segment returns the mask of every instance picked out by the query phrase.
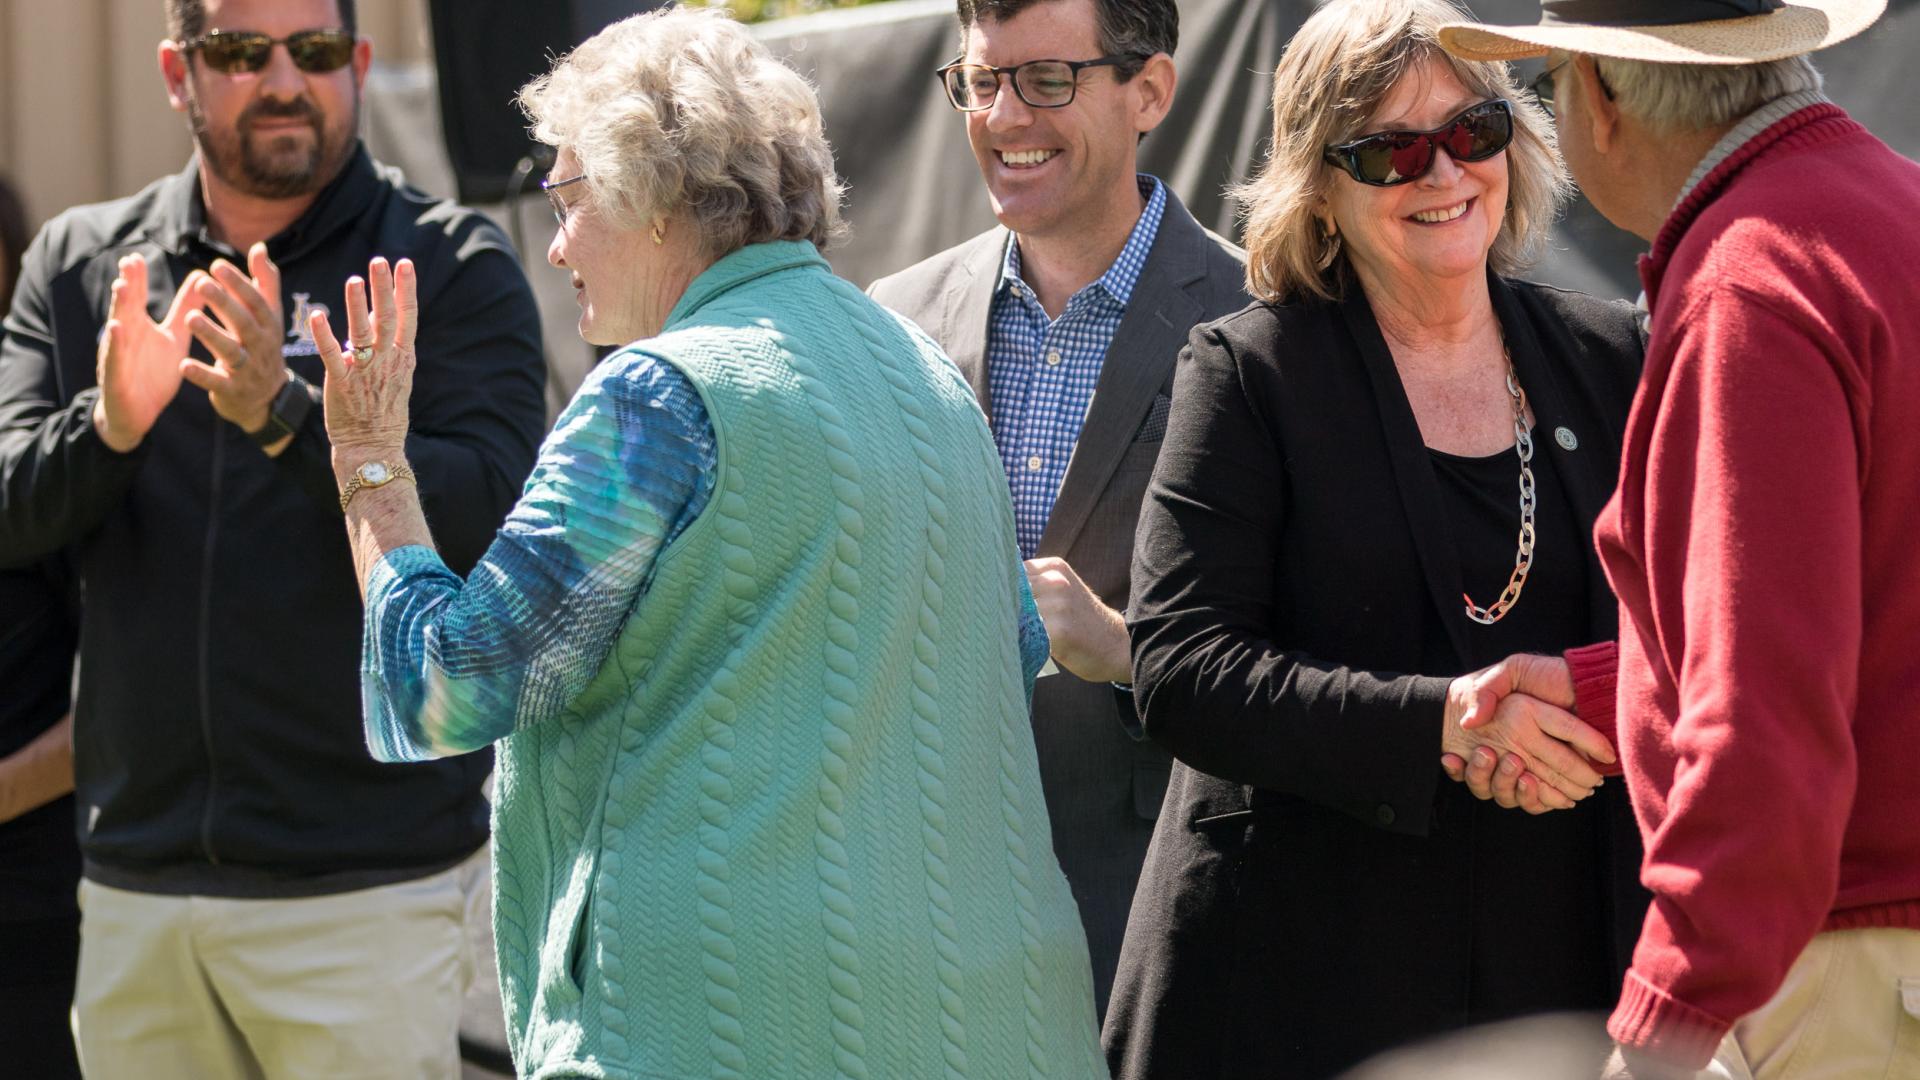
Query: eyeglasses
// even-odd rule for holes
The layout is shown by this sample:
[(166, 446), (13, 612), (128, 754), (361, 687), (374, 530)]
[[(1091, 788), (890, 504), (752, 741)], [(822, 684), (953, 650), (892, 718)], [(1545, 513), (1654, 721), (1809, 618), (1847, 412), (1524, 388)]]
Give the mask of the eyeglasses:
[(1455, 162), (1466, 163), (1484, 161), (1506, 150), (1513, 137), (1512, 107), (1508, 101), (1496, 99), (1470, 107), (1432, 131), (1393, 131), (1381, 132), (1325, 149), (1325, 160), (1347, 171), (1358, 182), (1375, 186), (1391, 186), (1415, 180), (1426, 174), (1436, 160), (1436, 150), (1444, 150)]
[(1118, 65), (1147, 60), (1150, 54), (1128, 53), (1111, 55), (1085, 61), (1043, 59), (1002, 67), (955, 62), (933, 72), (941, 81), (954, 108), (964, 112), (978, 112), (991, 108), (997, 97), (1002, 75), (1010, 76), (1018, 98), (1032, 108), (1060, 108), (1072, 103), (1076, 98), (1079, 72), (1087, 68)]
[(556, 219), (562, 229), (566, 227), (571, 207), (558, 195), (558, 189), (574, 184), (582, 182), (586, 179), (586, 175), (582, 174), (564, 180), (556, 181), (543, 179), (541, 186), (549, 201)]
[[(1543, 109), (1550, 116), (1556, 115), (1554, 102), (1556, 73), (1572, 61), (1564, 61), (1541, 72), (1529, 85), (1529, 89)], [(1595, 65), (1594, 72), (1596, 83), (1608, 101), (1614, 101), (1614, 93)]]
[(1554, 75), (1571, 61), (1563, 62), (1546, 69), (1533, 79), (1528, 88), (1544, 111), (1550, 116), (1554, 116)]
[(296, 67), (309, 74), (322, 74), (338, 70), (352, 59), (355, 34), (340, 28), (302, 30), (279, 40), (259, 32), (216, 30), (181, 46), (188, 51), (198, 51), (209, 68), (228, 75), (259, 72), (268, 64), (274, 46), (283, 43)]

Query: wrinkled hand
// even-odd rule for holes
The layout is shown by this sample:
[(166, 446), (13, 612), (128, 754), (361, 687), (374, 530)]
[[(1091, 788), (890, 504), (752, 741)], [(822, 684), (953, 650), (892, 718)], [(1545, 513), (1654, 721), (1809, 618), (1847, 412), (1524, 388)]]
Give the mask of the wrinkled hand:
[(408, 407), (416, 359), (414, 346), (418, 315), (416, 270), (410, 260), (403, 259), (392, 269), (383, 257), (372, 260), (367, 280), (351, 277), (346, 284), (345, 301), (350, 344), (372, 346), (372, 358), (363, 362), (343, 350), (322, 312), (313, 312), (309, 325), (327, 373), (324, 394), (325, 422), (336, 460), (390, 460), (403, 453), (408, 426)]
[(113, 450), (126, 454), (139, 446), (179, 389), (181, 365), (192, 343), (186, 319), (197, 303), (198, 284), (205, 277), (196, 270), (182, 283), (164, 320), (156, 324), (147, 314), (149, 274), (144, 256), (133, 254), (119, 260), (119, 273), (111, 287), (109, 317), (98, 342), (96, 379), (101, 392), (92, 413), (93, 424), (100, 438)]
[[(1559, 705), (1531, 695), (1533, 689), (1571, 705), (1571, 680), (1560, 681), (1553, 667), (1560, 662), (1549, 657), (1516, 657), (1455, 680), (1450, 688), (1443, 737), (1443, 767), (1457, 780), (1471, 774), (1488, 778), (1488, 794), (1474, 793), (1532, 813), (1569, 808), (1592, 793), (1602, 780), (1587, 759), (1610, 763), (1616, 758), (1606, 738)], [(1504, 757), (1498, 775), (1493, 775), (1493, 762)], [(1512, 783), (1506, 798), (1501, 798), (1501, 784)]]
[(285, 337), (281, 316), (279, 271), (268, 257), (265, 243), (256, 243), (247, 254), (251, 278), (225, 259), (216, 260), (208, 274), (198, 277), (195, 299), (218, 319), (198, 310), (187, 315), (187, 327), (215, 359), (211, 366), (188, 358), (180, 361), (180, 377), (208, 392), (215, 413), (249, 433), (267, 426), (272, 403), (288, 378), (283, 352)]
[[(1474, 698), (1462, 717), (1462, 728), (1470, 731), (1489, 722), (1501, 698), (1512, 693), (1523, 693), (1569, 710), (1575, 701), (1571, 670), (1561, 657), (1520, 653), (1472, 675)], [(1442, 755), (1442, 767), (1450, 778), (1463, 782), (1478, 799), (1493, 801), (1504, 808), (1519, 808), (1535, 815), (1563, 807), (1545, 797), (1546, 785), (1527, 771), (1527, 762), (1517, 753), (1500, 754), (1485, 746), (1476, 748), (1465, 760), (1454, 752)], [(1612, 756), (1588, 756), (1607, 764), (1617, 759)]]
[(1065, 560), (1055, 557), (1043, 557), (1024, 562), (1036, 605), (1050, 639), (1052, 655), (1058, 664), (1078, 677), (1091, 682), (1129, 682), (1131, 678), (1130, 646), (1123, 617), (1099, 599)]

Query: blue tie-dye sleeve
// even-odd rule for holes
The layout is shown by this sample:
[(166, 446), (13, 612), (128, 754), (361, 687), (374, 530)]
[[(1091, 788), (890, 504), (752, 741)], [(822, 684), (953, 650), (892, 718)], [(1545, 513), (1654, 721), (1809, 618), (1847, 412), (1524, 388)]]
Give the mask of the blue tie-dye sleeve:
[(717, 471), (714, 430), (698, 394), (680, 371), (648, 354), (628, 351), (610, 358), (592, 372), (545, 441), (525, 490), (490, 548), (464, 583), (426, 546), (401, 547), (386, 553), (368, 573), (362, 681), (367, 742), (375, 758), (388, 761), (418, 760), (475, 750), (519, 729), (551, 718), (583, 691), (605, 660), (621, 627), (649, 583), (657, 554), (706, 508)]
[(1018, 614), (1018, 636), (1024, 682), (1030, 704), (1035, 680), (1050, 656), (1050, 640), (1036, 605), (1027, 576), (1022, 568), (1016, 574), (1019, 583), (1020, 607)]

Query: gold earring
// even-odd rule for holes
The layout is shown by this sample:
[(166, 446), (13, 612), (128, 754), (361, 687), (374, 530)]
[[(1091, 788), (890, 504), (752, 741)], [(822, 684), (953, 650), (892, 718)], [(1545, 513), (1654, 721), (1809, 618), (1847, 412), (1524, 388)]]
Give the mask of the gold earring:
[(664, 231), (662, 223), (656, 222), (652, 225), (651, 236), (653, 243), (657, 246), (664, 245)]

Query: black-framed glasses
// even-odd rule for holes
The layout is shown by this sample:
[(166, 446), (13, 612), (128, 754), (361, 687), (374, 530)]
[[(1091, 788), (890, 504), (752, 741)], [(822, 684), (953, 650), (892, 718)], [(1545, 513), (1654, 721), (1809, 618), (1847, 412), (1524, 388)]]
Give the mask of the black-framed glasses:
[(324, 28), (299, 31), (277, 40), (264, 33), (216, 29), (182, 46), (187, 51), (198, 51), (208, 68), (227, 75), (259, 72), (268, 64), (274, 45), (284, 44), (295, 66), (308, 74), (322, 74), (336, 71), (351, 61), (356, 36), (344, 28)]
[[(1556, 73), (1571, 64), (1569, 59), (1544, 70), (1530, 82), (1529, 89), (1548, 116), (1556, 116), (1555, 101), (1555, 87)], [(1594, 72), (1596, 83), (1608, 101), (1614, 101), (1614, 93), (1596, 66)]]
[(549, 201), (557, 222), (563, 230), (567, 224), (571, 208), (558, 194), (558, 189), (582, 182), (587, 178), (584, 173), (561, 181), (543, 180), (541, 186)]
[(1010, 76), (1018, 99), (1033, 108), (1060, 108), (1071, 104), (1076, 97), (1079, 73), (1088, 68), (1119, 65), (1147, 60), (1150, 54), (1128, 53), (1110, 55), (1087, 61), (1040, 59), (1003, 67), (957, 62), (939, 68), (933, 73), (941, 82), (953, 107), (964, 112), (984, 111), (992, 107), (997, 97), (1002, 76)]
[(1443, 150), (1457, 163), (1483, 162), (1505, 150), (1513, 138), (1512, 104), (1503, 99), (1494, 99), (1470, 107), (1432, 131), (1390, 131), (1377, 133), (1325, 149), (1325, 159), (1349, 173), (1357, 181), (1374, 186), (1391, 186), (1416, 180), (1432, 168), (1438, 150)]
[(1569, 61), (1564, 61), (1545, 69), (1529, 83), (1529, 89), (1544, 111), (1550, 116), (1555, 115), (1554, 100), (1555, 87), (1554, 82), (1556, 73), (1568, 65)]

